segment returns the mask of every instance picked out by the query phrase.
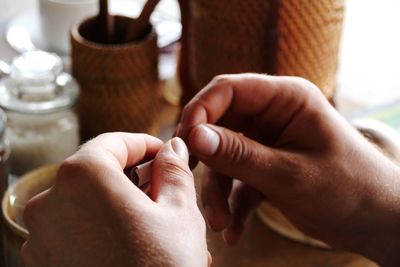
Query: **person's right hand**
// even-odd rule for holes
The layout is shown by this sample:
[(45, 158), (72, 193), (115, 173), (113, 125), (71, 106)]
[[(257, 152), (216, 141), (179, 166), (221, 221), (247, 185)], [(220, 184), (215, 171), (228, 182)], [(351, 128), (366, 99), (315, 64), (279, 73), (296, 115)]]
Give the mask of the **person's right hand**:
[(267, 199), (280, 209), (300, 230), (335, 247), (360, 253), (383, 264), (395, 263), (397, 255), (396, 251), (400, 242), (400, 169), (371, 145), (335, 111), (315, 85), (300, 78), (280, 77), (251, 74), (218, 76), (184, 108), (177, 134), (185, 140), (192, 154), (213, 170), (203, 181), (202, 199), (209, 225), (215, 230), (225, 230), (224, 236), (227, 243), (236, 243), (243, 229), (245, 220), (251, 210), (263, 199)]

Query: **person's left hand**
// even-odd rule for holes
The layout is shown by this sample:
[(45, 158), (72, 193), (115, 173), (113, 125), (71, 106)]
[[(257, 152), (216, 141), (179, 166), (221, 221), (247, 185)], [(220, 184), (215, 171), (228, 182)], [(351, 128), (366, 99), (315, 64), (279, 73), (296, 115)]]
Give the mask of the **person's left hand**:
[[(25, 208), (24, 219), (30, 234), (21, 251), (23, 261), (26, 267), (46, 266), (86, 266), (207, 266), (211, 260), (207, 250), (205, 234), (205, 224), (197, 206), (192, 173), (187, 165), (188, 159), (187, 148), (181, 139), (175, 137), (164, 145), (156, 138), (141, 134), (113, 133), (102, 135), (85, 144), (77, 153), (66, 160), (61, 166), (53, 187), (32, 199)], [(126, 168), (155, 157), (152, 167), (152, 184), (150, 198), (133, 184), (122, 171)]]

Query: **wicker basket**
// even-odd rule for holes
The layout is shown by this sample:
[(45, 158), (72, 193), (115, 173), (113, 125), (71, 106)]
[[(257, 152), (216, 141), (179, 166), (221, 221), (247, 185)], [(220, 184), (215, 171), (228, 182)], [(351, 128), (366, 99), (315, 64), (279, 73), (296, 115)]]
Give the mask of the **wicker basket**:
[[(183, 27), (179, 68), (180, 79), (183, 90), (182, 105), (186, 103), (215, 76), (220, 74), (250, 72), (297, 76), (303, 77), (315, 83), (323, 92), (329, 100), (333, 101), (338, 60), (338, 54), (344, 11), (344, 0), (255, 0), (251, 1), (233, 0), (180, 0)], [(279, 233), (292, 239), (315, 246), (327, 247), (323, 242), (313, 239), (301, 233), (283, 216), (281, 212), (269, 204), (265, 202), (258, 211), (261, 218), (264, 222)]]
[(336, 85), (336, 73), (338, 65), (338, 58), (340, 41), (344, 12), (344, 0), (282, 0), (279, 9), (278, 30), (279, 38), (277, 56), (276, 75), (283, 75), (300, 76), (309, 80), (316, 84), (323, 92), (328, 99), (333, 98)]
[[(156, 121), (159, 110), (161, 95), (159, 88), (157, 36), (150, 25), (148, 33), (142, 40), (136, 42), (107, 45), (96, 43), (96, 22), (94, 18), (90, 18), (72, 29), (71, 33), (72, 53), (72, 73), (81, 85), (81, 94), (78, 109), (82, 139), (87, 140), (101, 133), (115, 131), (138, 132), (145, 132), (156, 135), (158, 129)], [(116, 39), (122, 39), (123, 33), (132, 19), (116, 15), (115, 19), (116, 33)]]
[(255, 0), (251, 1), (233, 0), (197, 0), (187, 1), (181, 0), (181, 4), (183, 26), (182, 47), (180, 62), (180, 75), (183, 91), (182, 105), (184, 104), (216, 75), (230, 73), (252, 72), (285, 75), (301, 76), (310, 80), (320, 87), (327, 97), (331, 99), (334, 95), (338, 53), (344, 10), (344, 0)]

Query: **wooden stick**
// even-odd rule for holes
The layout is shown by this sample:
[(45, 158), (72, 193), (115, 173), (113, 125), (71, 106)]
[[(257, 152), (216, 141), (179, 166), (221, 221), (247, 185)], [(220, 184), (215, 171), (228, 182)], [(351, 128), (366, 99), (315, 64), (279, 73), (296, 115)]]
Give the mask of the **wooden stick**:
[(98, 16), (99, 24), (99, 29), (101, 33), (101, 41), (104, 43), (108, 44), (113, 42), (114, 32), (114, 21), (113, 16), (109, 15), (108, 0), (99, 0), (99, 12)]
[(146, 28), (146, 27), (149, 23), (149, 21), (150, 17), (153, 12), (153, 11), (159, 2), (159, 0), (148, 0), (145, 4), (138, 18), (133, 21), (130, 25), (127, 31), (127, 33), (125, 37), (125, 41), (127, 42), (132, 41), (138, 39)]

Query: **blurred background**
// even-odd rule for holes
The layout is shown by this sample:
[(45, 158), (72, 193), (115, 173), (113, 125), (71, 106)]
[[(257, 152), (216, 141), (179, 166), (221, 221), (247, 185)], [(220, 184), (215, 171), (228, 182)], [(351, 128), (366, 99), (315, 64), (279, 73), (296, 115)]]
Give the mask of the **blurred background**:
[(340, 66), (338, 74), (338, 98), (347, 100), (353, 102), (359, 106), (372, 106), (386, 104), (400, 98), (400, 18), (399, 14), (400, 10), (400, 1), (394, 0), (346, 0), (346, 11), (340, 59)]
[[(340, 61), (341, 62), (338, 74), (338, 89), (337, 93), (339, 108), (345, 113), (361, 108), (387, 104), (400, 98), (400, 15), (400, 1), (396, 0), (346, 0), (346, 14), (342, 42)], [(13, 56), (5, 41), (4, 33), (6, 26), (13, 18), (35, 8), (36, 0), (0, 0), (0, 29), (1, 33), (0, 52), (0, 58), (7, 61)], [(111, 4), (114, 10), (118, 9), (123, 13), (131, 15), (137, 14), (144, 0), (112, 0)], [(176, 5), (175, 0), (163, 0), (158, 8), (168, 10), (171, 5)], [(119, 4), (119, 8), (114, 6)]]
[(35, 1), (33, 0), (0, 0), (0, 19), (3, 20), (9, 18), (18, 14), (24, 10), (29, 9), (34, 7)]

